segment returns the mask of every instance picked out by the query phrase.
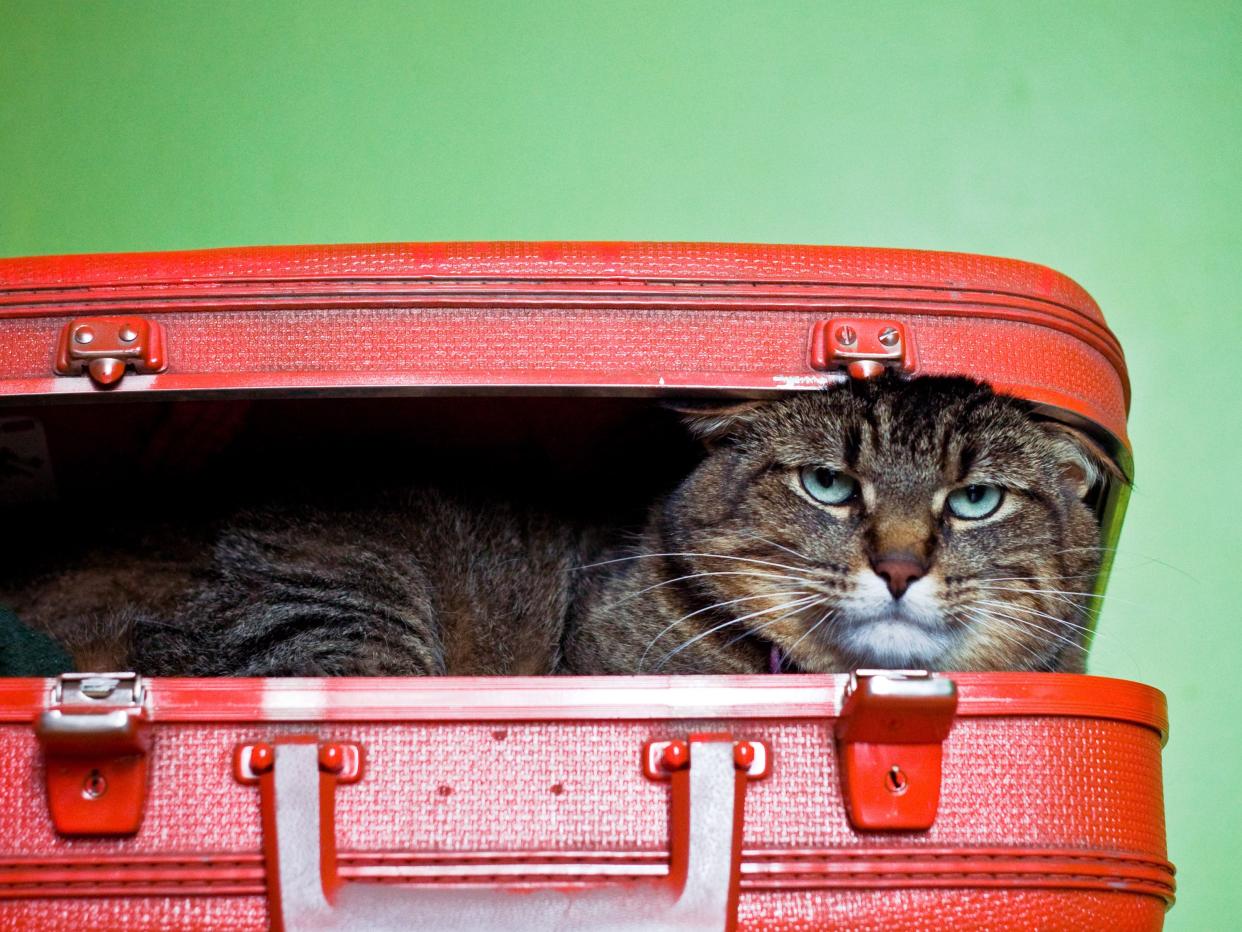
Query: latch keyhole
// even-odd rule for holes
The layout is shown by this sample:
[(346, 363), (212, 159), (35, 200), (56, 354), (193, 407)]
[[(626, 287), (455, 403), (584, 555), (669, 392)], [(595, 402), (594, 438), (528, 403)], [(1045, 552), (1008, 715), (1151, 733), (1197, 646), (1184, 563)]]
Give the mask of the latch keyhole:
[(885, 773), (884, 781), (886, 789), (895, 795), (901, 795), (908, 789), (908, 778), (898, 765), (893, 765), (890, 770)]
[(82, 791), (84, 797), (88, 799), (97, 799), (106, 793), (107, 789), (107, 781), (99, 769), (92, 769), (85, 778)]

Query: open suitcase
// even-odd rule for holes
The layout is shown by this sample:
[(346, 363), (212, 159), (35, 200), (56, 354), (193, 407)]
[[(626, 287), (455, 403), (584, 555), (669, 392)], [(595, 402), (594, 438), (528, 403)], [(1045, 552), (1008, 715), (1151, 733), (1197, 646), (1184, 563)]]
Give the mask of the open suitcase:
[[(0, 728), (5, 737), (0, 792), (0, 928), (165, 928), (651, 930), (877, 928), (1159, 929), (1174, 892), (1165, 849), (1160, 754), (1167, 727), (1163, 695), (1139, 684), (1079, 675), (862, 671), (852, 676), (268, 680), (154, 680), (114, 673), (0, 680)], [(896, 250), (670, 244), (508, 243), (275, 248), (0, 260), (0, 432), (50, 452), (56, 475), (33, 467), (11, 486), (26, 505), (115, 460), (126, 478), (171, 474), (226, 434), (244, 405), (267, 406), (273, 424), (312, 404), (385, 421), (412, 397), (424, 425), (450, 400), (485, 424), (459, 443), (501, 443), (525, 411), (552, 435), (581, 422), (583, 446), (658, 397), (799, 391), (896, 367), (910, 374), (971, 374), (1089, 433), (1129, 472), (1126, 371), (1120, 348), (1090, 297), (1069, 279), (1039, 266), (987, 257)], [(115, 499), (71, 498), (75, 534), (89, 534), (93, 508), (130, 508), (136, 521), (160, 506), (140, 480)], [(1115, 540), (1126, 498), (1116, 483), (1098, 501), (1107, 541)], [(155, 429), (200, 399), (192, 430), (171, 446)]]

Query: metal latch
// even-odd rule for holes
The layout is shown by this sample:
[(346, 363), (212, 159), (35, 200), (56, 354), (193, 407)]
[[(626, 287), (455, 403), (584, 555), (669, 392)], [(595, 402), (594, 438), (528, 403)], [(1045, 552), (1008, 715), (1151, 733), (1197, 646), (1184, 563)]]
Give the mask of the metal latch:
[(139, 674), (127, 673), (73, 673), (60, 675), (52, 689), (49, 706), (35, 722), (35, 731), (44, 755), (49, 810), (56, 831), (64, 835), (123, 835), (136, 833), (140, 827), (147, 793), (149, 752), (143, 685)]
[(813, 328), (811, 338), (810, 365), (817, 370), (845, 369), (852, 378), (873, 378), (888, 368), (898, 368), (908, 373), (916, 370), (916, 360), (913, 342), (904, 325), (892, 320), (857, 318), (834, 318), (827, 321), (818, 321)]
[(942, 746), (953, 724), (957, 703), (955, 682), (923, 671), (881, 671), (859, 670), (851, 676), (840, 716), (835, 726), (843, 794), (850, 823), (859, 830), (925, 830), (931, 827), (937, 815), (941, 784)]
[(158, 323), (136, 316), (79, 318), (71, 321), (61, 330), (54, 369), (61, 375), (77, 375), (86, 372), (98, 387), (108, 387), (120, 381), (128, 367), (139, 373), (157, 373), (167, 367), (163, 329)]

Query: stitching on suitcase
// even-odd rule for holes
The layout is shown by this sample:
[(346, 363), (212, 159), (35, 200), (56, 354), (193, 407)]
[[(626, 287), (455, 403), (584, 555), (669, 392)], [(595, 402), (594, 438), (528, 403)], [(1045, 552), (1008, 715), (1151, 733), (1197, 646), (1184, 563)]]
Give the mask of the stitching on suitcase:
[[(796, 879), (836, 880), (841, 879), (946, 879), (979, 877), (1017, 879), (1068, 879), (1107, 882), (1136, 882), (1172, 888), (1173, 884), (1160, 880), (1126, 874), (1100, 875), (1012, 870), (1007, 871), (967, 870), (932, 872), (895, 871), (878, 874), (872, 871), (859, 870), (836, 872), (827, 876), (816, 873), (791, 872), (771, 877), (743, 877), (743, 882), (782, 881)], [(47, 885), (73, 886), (224, 885), (246, 883), (250, 878), (219, 878), (207, 877), (150, 879), (138, 877), (101, 880), (94, 878), (3, 882), (4, 887), (20, 889)], [(541, 874), (533, 871), (520, 877), (508, 874), (473, 874), (468, 877), (438, 876), (406, 877), (367, 877), (366, 883), (407, 883), (413, 881), (430, 885), (483, 882), (518, 883), (540, 878), (549, 882), (599, 882), (601, 878), (593, 874)], [(605, 878), (607, 882), (627, 882), (645, 879), (641, 877), (614, 876)], [(262, 872), (262, 865), (252, 865), (256, 872)]]
[[(566, 301), (581, 297), (625, 299), (671, 297), (679, 292), (624, 292), (625, 286), (679, 288), (683, 295), (692, 290), (743, 288), (747, 291), (713, 293), (698, 301), (714, 297), (730, 301), (767, 297), (778, 300), (801, 297), (809, 301), (850, 299), (853, 295), (819, 292), (815, 289), (843, 289), (861, 291), (863, 300), (877, 300), (865, 292), (879, 290), (902, 290), (916, 292), (907, 299), (912, 304), (953, 302), (990, 305), (983, 298), (992, 296), (1060, 310), (1073, 316), (1071, 324), (1120, 349), (1119, 341), (1107, 324), (1077, 307), (1047, 297), (988, 288), (954, 288), (942, 285), (888, 284), (877, 282), (838, 282), (715, 280), (580, 278), (476, 278), (459, 277), (394, 279), (382, 278), (332, 279), (333, 286), (378, 286), (384, 290), (343, 293), (329, 289), (292, 293), (264, 288), (324, 286), (323, 279), (253, 280), (178, 282), (150, 282), (44, 288), (0, 288), (0, 300), (30, 295), (31, 302), (12, 302), (14, 306), (42, 306), (54, 311), (58, 304), (120, 303), (147, 303), (164, 299), (192, 306), (195, 301), (213, 302), (220, 299), (211, 292), (229, 289), (237, 300), (288, 302), (315, 300), (415, 299), (419, 296), (512, 299), (516, 295), (489, 295), (482, 291), (465, 290), (455, 293), (444, 288), (455, 284), (546, 287), (548, 293), (526, 292), (529, 299), (563, 296)], [(603, 286), (612, 284), (619, 293), (592, 290), (572, 291), (575, 285)], [(900, 305), (902, 297), (884, 298)], [(153, 297), (143, 297), (141, 292), (156, 292)], [(771, 289), (772, 294), (763, 294), (760, 289)], [(36, 300), (51, 295), (53, 300)], [(117, 297), (115, 292), (131, 292)]]
[[(935, 854), (914, 849), (908, 854), (889, 851), (871, 855), (866, 850), (848, 851), (835, 850), (783, 852), (744, 848), (741, 861), (822, 861), (845, 860), (888, 861), (1061, 861), (1107, 862), (1111, 864), (1147, 864), (1167, 867), (1167, 862), (1150, 855), (1120, 856), (1116, 855), (1024, 854), (1019, 850), (1009, 854), (975, 854), (967, 849), (961, 854)], [(446, 851), (437, 861), (473, 864), (558, 864), (584, 857), (599, 856), (613, 861), (644, 854), (660, 855), (661, 862), (668, 860), (665, 852), (591, 851), (565, 854), (531, 855), (454, 855)], [(227, 857), (205, 855), (197, 859), (168, 859), (162, 856), (124, 855), (124, 865), (148, 867), (242, 867), (262, 865), (262, 854)], [(99, 861), (97, 855), (83, 855), (81, 861), (67, 856), (29, 864), (21, 857), (0, 858), (0, 871), (41, 869), (61, 870), (85, 864), (102, 865), (101, 869), (108, 870), (107, 861)], [(338, 859), (351, 864), (390, 864), (390, 857), (366, 852), (338, 851)]]
[[(1173, 875), (1174, 868), (1166, 862), (1142, 856), (1123, 858), (1110, 856), (1029, 854), (1002, 855), (998, 854), (868, 854), (864, 852), (850, 852), (845, 860), (889, 861), (897, 864), (953, 861), (1054, 862), (1079, 862), (1089, 864), (1120, 864), (1144, 867)], [(228, 868), (262, 870), (262, 856), (257, 854), (248, 858), (217, 858), (208, 856), (198, 860), (167, 860), (160, 858), (129, 857), (124, 859), (125, 867), (112, 866), (93, 858), (78, 864), (67, 858), (58, 863), (24, 863), (18, 859), (0, 863), (0, 874), (21, 871), (61, 871), (77, 869), (89, 864), (103, 870), (197, 870), (208, 871)], [(840, 858), (840, 853), (826, 855), (809, 853), (790, 854), (743, 852), (742, 863), (832, 863)], [(421, 862), (429, 866), (447, 866), (445, 862), (485, 865), (492, 864), (529, 864), (533, 866), (558, 863), (554, 858), (523, 857), (517, 858), (492, 857), (474, 858), (449, 856), (438, 862)], [(357, 867), (392, 865), (392, 859), (342, 853), (338, 858), (344, 866)], [(1076, 876), (1055, 872), (990, 871), (999, 876)], [(908, 876), (955, 876), (982, 873), (977, 871), (960, 870), (943, 872), (919, 872)], [(874, 877), (874, 871), (840, 871), (835, 876), (865, 875)], [(884, 876), (906, 876), (909, 872), (885, 871)], [(472, 876), (483, 877), (509, 876), (480, 874)], [(566, 877), (591, 875), (544, 875)], [(186, 881), (169, 880), (174, 883)], [(74, 883), (86, 881), (64, 881)]]
[[(738, 279), (686, 280), (673, 279), (588, 277), (567, 279), (546, 278), (473, 278), (462, 276), (377, 278), (211, 280), (187, 282), (120, 282), (107, 284), (18, 287), (0, 287), (0, 296), (25, 296), (63, 298), (106, 296), (116, 292), (167, 292), (172, 294), (231, 289), (239, 293), (257, 293), (258, 297), (292, 298), (296, 296), (277, 289), (292, 286), (324, 286), (326, 282), (335, 286), (388, 286), (390, 294), (401, 295), (400, 287), (429, 289), (454, 285), (547, 287), (551, 291), (568, 293), (576, 285), (653, 288), (670, 287), (689, 290), (724, 289), (771, 289), (775, 292), (806, 293), (811, 298), (815, 289), (856, 289), (863, 292), (879, 289), (907, 290), (913, 292), (993, 295), (1057, 307), (1085, 320), (1089, 325), (1102, 330), (1109, 329), (1100, 320), (1075, 306), (1049, 297), (985, 287), (957, 287), (908, 283), (768, 280), (754, 281)], [(306, 291), (297, 297), (343, 297), (328, 286), (321, 295)], [(378, 291), (359, 294), (383, 294)], [(37, 303), (55, 304), (55, 300)], [(273, 289), (267, 296), (262, 291)], [(723, 297), (743, 297), (739, 294)]]
[(68, 295), (115, 291), (223, 289), (254, 290), (295, 286), (429, 286), (461, 284), (480, 286), (515, 285), (572, 287), (576, 285), (612, 285), (619, 288), (634, 286), (694, 289), (718, 288), (777, 289), (854, 288), (861, 290), (883, 288), (1001, 295), (1039, 301), (1055, 305), (1099, 324), (1099, 319), (1078, 306), (1049, 296), (980, 285), (927, 284), (908, 281), (854, 280), (726, 277), (716, 275), (693, 278), (671, 276), (586, 274), (562, 276), (548, 275), (476, 275), (443, 273), (417, 275), (309, 275), (281, 277), (264, 276), (183, 280), (150, 278), (145, 280), (125, 279), (84, 284), (29, 284), (6, 286), (0, 281), (0, 295)]
[[(1171, 902), (1176, 890), (1171, 883), (1124, 875), (1089, 875), (1033, 872), (989, 872), (985, 871), (922, 873), (893, 872), (878, 876), (870, 872), (860, 871), (836, 874), (829, 878), (814, 874), (785, 874), (766, 883), (760, 879), (741, 877), (741, 889), (748, 891), (785, 887), (802, 883), (825, 888), (862, 882), (872, 883), (875, 889), (882, 889), (889, 884), (876, 882), (905, 882), (913, 886), (928, 886), (938, 883), (954, 887), (971, 887), (973, 882), (1022, 882), (1020, 886), (1056, 886), (1072, 883), (1118, 892), (1154, 896)], [(37, 891), (42, 895), (51, 895), (54, 890), (99, 891), (99, 895), (108, 895), (109, 891), (143, 890), (155, 892), (185, 888), (221, 888), (233, 893), (263, 893), (263, 878), (200, 878), (188, 878), (31, 881), (0, 884), (0, 891)], [(473, 875), (468, 878), (419, 878), (411, 884), (411, 878), (391, 877), (370, 877), (361, 882), (386, 885), (437, 886), (455, 884), (498, 884), (547, 883), (562, 886), (568, 884), (598, 884), (602, 879), (594, 875), (529, 875), (519, 878), (508, 875)], [(612, 884), (632, 883), (644, 879), (636, 877), (609, 877), (602, 882)]]
[[(1107, 325), (1074, 307), (1043, 297), (985, 289), (951, 289), (939, 286), (840, 284), (761, 283), (751, 288), (772, 288), (770, 293), (751, 294), (723, 291), (701, 296), (678, 292), (564, 290), (565, 282), (508, 280), (485, 283), (536, 286), (562, 285), (562, 289), (495, 294), (479, 291), (451, 291), (446, 289), (382, 290), (345, 293), (337, 291), (265, 292), (252, 285), (236, 282), (125, 286), (39, 291), (0, 288), (0, 301), (11, 307), (42, 307), (54, 312), (63, 305), (78, 307), (91, 304), (139, 306), (164, 300), (191, 309), (197, 304), (214, 304), (227, 300), (271, 303), (274, 309), (307, 301), (404, 301), (417, 304), (419, 298), (510, 301), (520, 304), (553, 299), (574, 305), (576, 299), (600, 303), (604, 300), (641, 302), (640, 306), (659, 306), (662, 297), (677, 303), (680, 297), (690, 297), (697, 304), (746, 302), (749, 307), (755, 300), (849, 301), (853, 300), (891, 304), (896, 312), (936, 313), (918, 305), (935, 304), (965, 304), (1025, 311), (1057, 319), (1119, 349), (1119, 341)], [(868, 290), (892, 288), (919, 292), (908, 296), (867, 295)], [(26, 294), (38, 297), (54, 293), (59, 300), (3, 301)], [(817, 288), (857, 289), (861, 295), (812, 291)], [(699, 289), (735, 287), (738, 283), (694, 283)], [(1068, 320), (1046, 309), (1054, 308), (1073, 316)], [(645, 286), (670, 284), (644, 281), (626, 283)], [(152, 295), (108, 293), (116, 291), (157, 293)], [(211, 290), (231, 289), (228, 295), (214, 295)], [(797, 306), (791, 310), (816, 311), (815, 307)], [(903, 303), (916, 306), (913, 310), (902, 308)], [(161, 312), (176, 312), (182, 308), (170, 308)], [(834, 305), (827, 305), (823, 310), (839, 309)], [(1016, 306), (1014, 301), (1031, 305), (1027, 307)], [(1002, 301), (986, 301), (989, 295)], [(883, 312), (879, 306), (868, 311)], [(597, 286), (606, 282), (590, 281)]]
[(1154, 869), (1173, 874), (1175, 869), (1167, 861), (1141, 856), (1130, 858), (1107, 856), (1035, 854), (965, 854), (959, 855), (943, 854), (919, 855), (891, 854), (869, 855), (863, 851), (843, 858), (806, 853), (785, 856), (778, 853), (766, 854), (755, 853), (743, 855), (743, 862), (774, 863), (831, 863), (838, 860), (852, 860), (878, 862), (890, 861), (897, 864), (922, 862), (929, 863), (952, 861), (1028, 862), (1038, 863), (1059, 862), (1129, 865)]

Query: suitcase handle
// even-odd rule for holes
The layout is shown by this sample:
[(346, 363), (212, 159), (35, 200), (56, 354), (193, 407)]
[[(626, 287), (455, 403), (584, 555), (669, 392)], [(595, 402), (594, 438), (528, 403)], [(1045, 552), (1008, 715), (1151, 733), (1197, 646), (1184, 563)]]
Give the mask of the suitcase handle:
[(688, 764), (670, 772), (670, 871), (666, 877), (596, 885), (574, 890), (517, 890), (498, 888), (403, 887), (342, 881), (336, 869), (334, 809), (335, 786), (360, 776), (359, 758), (353, 757), (342, 781), (340, 745), (324, 745), (336, 757), (327, 765), (317, 738), (294, 738), (260, 747), (239, 749), (248, 758), (238, 766), (259, 784), (270, 918), (274, 929), (290, 932), (306, 929), (425, 930), (476, 932), (718, 932), (735, 928), (745, 787), (750, 775), (735, 762), (734, 741), (727, 735), (690, 736)]

